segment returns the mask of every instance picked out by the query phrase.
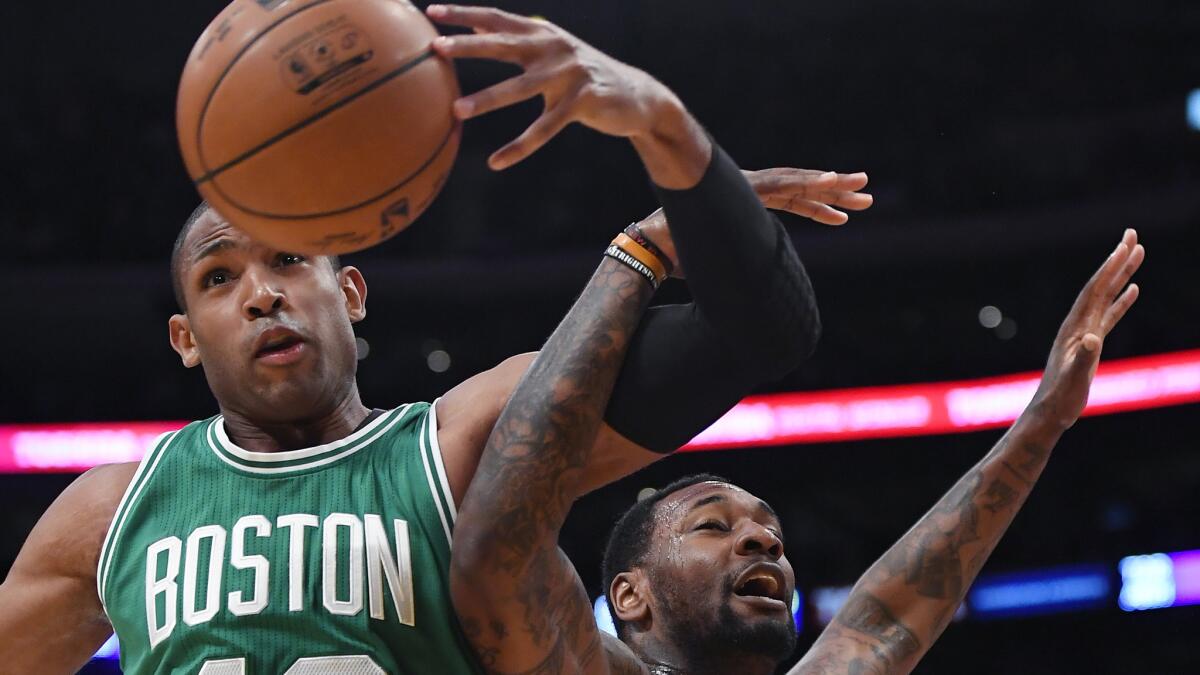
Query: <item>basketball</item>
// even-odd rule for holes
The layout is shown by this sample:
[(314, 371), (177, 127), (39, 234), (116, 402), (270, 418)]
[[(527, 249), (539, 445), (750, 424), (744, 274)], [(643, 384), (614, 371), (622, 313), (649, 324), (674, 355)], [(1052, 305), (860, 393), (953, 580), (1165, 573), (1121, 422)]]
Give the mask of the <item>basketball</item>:
[(202, 196), (230, 222), (253, 237), (275, 248), (305, 254), (340, 254), (372, 246), (406, 228), (427, 208), (445, 183), (459, 148), (460, 126), (450, 111), (459, 91), (452, 64), (434, 54), (429, 45), (438, 34), (426, 17), (407, 0), (234, 0), (209, 24), (191, 51), (179, 85), (176, 119), (179, 142), (187, 170)]

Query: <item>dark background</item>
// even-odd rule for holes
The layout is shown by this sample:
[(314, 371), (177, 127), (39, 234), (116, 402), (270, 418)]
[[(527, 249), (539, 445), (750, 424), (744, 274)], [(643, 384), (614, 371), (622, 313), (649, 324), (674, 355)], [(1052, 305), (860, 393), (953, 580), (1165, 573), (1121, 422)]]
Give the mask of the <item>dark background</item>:
[[(1128, 225), (1137, 227), (1148, 252), (1139, 304), (1104, 347), (1108, 358), (1200, 347), (1200, 134), (1185, 125), (1184, 97), (1200, 84), (1200, 5), (1191, 0), (838, 2), (651, 2), (503, 2), (507, 10), (544, 15), (602, 49), (649, 71), (673, 88), (744, 168), (788, 165), (870, 173), (875, 206), (840, 229), (785, 219), (819, 292), (826, 331), (817, 355), (797, 372), (766, 390), (788, 391), (976, 377), (1038, 368), (1074, 294)], [(184, 371), (167, 343), (166, 319), (174, 309), (166, 260), (177, 230), (197, 201), (174, 144), (173, 110), (177, 77), (193, 41), (223, 2), (3, 3), (5, 91), (0, 97), (0, 284), (0, 423), (200, 418), (216, 409), (199, 371)], [(381, 407), (430, 398), (513, 353), (537, 348), (578, 291), (614, 231), (656, 207), (634, 153), (623, 142), (574, 127), (519, 167), (493, 175), (483, 159), (532, 120), (539, 106), (532, 103), (469, 123), (454, 173), (440, 198), (410, 231), (348, 261), (361, 266), (371, 286), (371, 316), (358, 330), (372, 348), (359, 373), (365, 402)], [(699, 469), (720, 472), (772, 502), (783, 517), (801, 588), (850, 583), (999, 437), (991, 433), (680, 455), (582, 501), (571, 518), (563, 542), (594, 591), (606, 528), (641, 489)], [(1200, 547), (1196, 405), (1084, 420), (1064, 438), (1042, 482), (988, 566), (991, 572), (1078, 561), (1114, 562), (1123, 555)], [(953, 626), (917, 671), (923, 673), (1183, 673), (1200, 671), (1194, 642), (1200, 607), (1127, 614), (1114, 608), (1080, 614)], [(32, 524), (71, 476), (0, 476), (0, 569), (6, 569)], [(513, 72), (504, 66), (473, 63), (458, 67), (464, 90), (472, 91)], [(976, 313), (993, 304), (1018, 324), (1010, 340), (980, 326)], [(438, 348), (452, 356), (447, 372), (431, 372), (426, 355)]]

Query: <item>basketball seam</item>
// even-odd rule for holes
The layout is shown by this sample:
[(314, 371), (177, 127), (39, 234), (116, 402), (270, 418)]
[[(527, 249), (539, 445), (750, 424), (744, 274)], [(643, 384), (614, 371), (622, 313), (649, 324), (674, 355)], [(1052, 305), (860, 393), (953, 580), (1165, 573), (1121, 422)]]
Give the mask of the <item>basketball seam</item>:
[(214, 97), (221, 84), (245, 53), (263, 37), (281, 24), (302, 12), (330, 1), (331, 0), (318, 0), (310, 4), (283, 16), (269, 25), (261, 32), (239, 50), (229, 62), (209, 91), (197, 121), (195, 145), (198, 160), (202, 168), (207, 168), (207, 163), (204, 157), (203, 147), (200, 141), (206, 115)]
[(292, 220), (302, 220), (333, 216), (356, 210), (381, 199), (403, 187), (419, 176), (436, 160), (440, 157), (448, 144), (461, 127), (457, 120), (451, 127), (437, 147), (423, 163), (408, 175), (395, 184), (376, 195), (355, 204), (330, 211), (302, 214), (282, 214), (259, 211), (248, 207), (231, 198), (214, 182), (210, 183), (211, 188), (230, 204), (247, 214), (269, 219)]
[[(409, 61), (401, 65), (392, 71), (378, 78), (360, 90), (343, 98), (272, 136), (234, 158), (194, 179), (194, 184), (198, 185), (212, 180), (218, 175), (232, 168), (282, 140), (320, 120), (339, 109), (412, 69), (435, 54), (430, 47)], [(197, 134), (197, 153), (201, 153), (200, 142), (200, 134), (203, 128), (204, 113), (202, 113), (200, 129)], [(201, 166), (208, 165), (201, 159)], [(214, 93), (220, 84), (218, 80)], [(208, 107), (206, 103), (205, 114)]]

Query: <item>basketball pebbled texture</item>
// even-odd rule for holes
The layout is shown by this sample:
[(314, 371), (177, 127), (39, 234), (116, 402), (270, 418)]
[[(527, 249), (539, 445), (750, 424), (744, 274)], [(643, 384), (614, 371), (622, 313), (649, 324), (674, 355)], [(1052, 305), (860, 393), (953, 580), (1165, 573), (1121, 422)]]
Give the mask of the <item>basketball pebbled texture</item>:
[(301, 253), (332, 254), (362, 249), (384, 240), (408, 226), (432, 202), (451, 170), (458, 148), (461, 128), (450, 109), (459, 92), (452, 65), (429, 50), (436, 31), (424, 15), (406, 0), (235, 0), (213, 20), (192, 49), (180, 83), (177, 108), (177, 130), (185, 165), (202, 196), (236, 226), (273, 247)]

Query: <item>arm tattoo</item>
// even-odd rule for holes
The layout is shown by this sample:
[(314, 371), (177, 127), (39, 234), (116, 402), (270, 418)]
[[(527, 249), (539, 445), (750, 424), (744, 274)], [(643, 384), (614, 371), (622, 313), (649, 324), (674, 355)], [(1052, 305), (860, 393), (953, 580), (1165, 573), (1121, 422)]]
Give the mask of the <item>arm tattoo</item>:
[(969, 587), (1030, 492), (1049, 457), (1052, 447), (1032, 442), (1037, 433), (1017, 423), (979, 464), (972, 468), (954, 487), (859, 580), (843, 608), (793, 674), (854, 673), (876, 673), (883, 675), (908, 671), (945, 629)]
[(920, 651), (920, 642), (901, 622), (897, 620), (881, 601), (867, 592), (860, 592), (848, 600), (844, 609), (838, 613), (838, 621), (850, 628), (875, 638), (879, 642), (879, 646), (873, 646), (872, 650), (877, 659), (890, 665), (903, 660)]
[(534, 674), (583, 671), (598, 658), (606, 658), (585, 591), (572, 564), (557, 546), (558, 533), (574, 500), (625, 351), (652, 292), (642, 276), (615, 261), (606, 259), (515, 389), (492, 431), (459, 515), (451, 582), (469, 584), (473, 592), (453, 595), (469, 639), (488, 672)]

